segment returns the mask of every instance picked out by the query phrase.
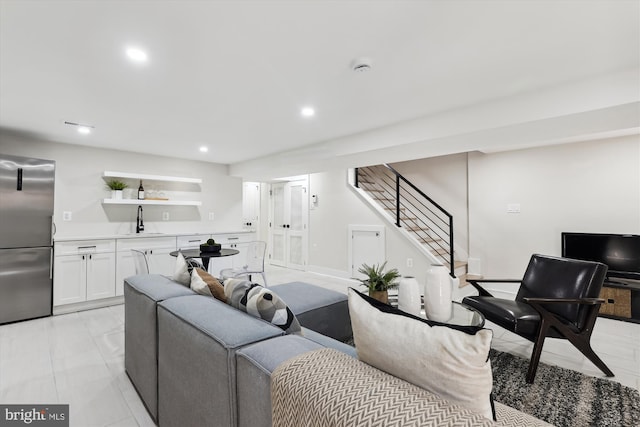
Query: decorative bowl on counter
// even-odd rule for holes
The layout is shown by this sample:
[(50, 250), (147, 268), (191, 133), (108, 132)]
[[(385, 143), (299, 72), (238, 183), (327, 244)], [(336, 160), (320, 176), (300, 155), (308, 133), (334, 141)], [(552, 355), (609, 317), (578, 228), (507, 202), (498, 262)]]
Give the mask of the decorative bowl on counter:
[(221, 244), (217, 243), (211, 244), (206, 244), (206, 243), (200, 245), (200, 251), (203, 252), (219, 252), (221, 249)]

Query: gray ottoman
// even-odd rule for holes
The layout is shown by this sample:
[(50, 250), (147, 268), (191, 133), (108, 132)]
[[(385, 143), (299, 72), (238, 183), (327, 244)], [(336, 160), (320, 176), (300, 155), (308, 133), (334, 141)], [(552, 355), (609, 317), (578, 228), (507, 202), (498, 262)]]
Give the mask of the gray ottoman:
[(352, 336), (352, 332), (348, 306), (347, 295), (303, 282), (292, 282), (284, 284), (271, 286), (268, 288), (281, 297), (296, 316), (301, 326), (340, 341), (344, 341)]
[(158, 399), (157, 394), (157, 364), (158, 354), (156, 305), (160, 302), (170, 298), (195, 294), (192, 290), (161, 275), (139, 275), (126, 278), (124, 284), (125, 312), (125, 370), (153, 419), (157, 420), (158, 409), (157, 404)]

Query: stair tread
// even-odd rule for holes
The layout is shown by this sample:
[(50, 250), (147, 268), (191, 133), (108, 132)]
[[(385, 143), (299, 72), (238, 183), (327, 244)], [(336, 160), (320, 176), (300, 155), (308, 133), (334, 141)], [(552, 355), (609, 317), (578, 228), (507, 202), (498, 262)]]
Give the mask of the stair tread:
[(460, 282), (458, 288), (462, 288), (469, 285), (468, 279), (472, 279), (470, 280), (477, 279), (481, 279), (484, 277), (481, 275), (463, 274), (459, 276), (458, 275)]
[(407, 230), (412, 232), (421, 231), (428, 231), (431, 229), (424, 227), (417, 226), (413, 226), (411, 227), (406, 227)]
[(434, 243), (443, 242), (443, 240), (441, 239), (432, 238), (424, 237), (418, 237), (418, 240), (422, 243)]
[[(464, 267), (468, 264), (467, 261), (458, 260), (454, 260), (454, 270), (458, 269), (459, 268)], [(447, 261), (445, 261), (445, 263), (448, 267), (449, 266), (449, 262)]]

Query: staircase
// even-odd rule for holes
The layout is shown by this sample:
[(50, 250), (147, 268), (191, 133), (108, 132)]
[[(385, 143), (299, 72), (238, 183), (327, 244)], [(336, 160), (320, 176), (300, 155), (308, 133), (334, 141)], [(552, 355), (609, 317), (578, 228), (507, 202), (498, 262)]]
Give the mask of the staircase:
[(361, 192), (367, 195), (368, 200), (378, 206), (381, 211), (385, 212), (391, 222), (405, 231), (408, 238), (412, 240), (429, 253), (434, 260), (446, 266), (451, 277), (460, 279), (460, 286), (466, 284), (465, 279), (467, 267), (467, 260), (456, 260), (454, 248), (453, 216), (390, 166), (384, 164), (355, 169), (354, 186)]

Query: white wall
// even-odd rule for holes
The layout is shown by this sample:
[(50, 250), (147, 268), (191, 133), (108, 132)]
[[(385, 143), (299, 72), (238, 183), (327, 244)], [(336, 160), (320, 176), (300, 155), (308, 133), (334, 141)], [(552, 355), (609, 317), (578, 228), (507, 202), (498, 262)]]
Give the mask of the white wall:
[[(629, 136), (613, 139), (490, 154), (469, 153), (469, 199), (470, 255), (481, 260), (482, 272), (487, 278), (521, 278), (532, 253), (561, 255), (560, 232), (566, 231), (640, 234), (640, 136)], [(507, 204), (520, 203), (521, 214), (507, 213)]]
[[(135, 232), (136, 205), (102, 205), (101, 200), (110, 195), (101, 174), (106, 170), (159, 175), (195, 177), (203, 179), (203, 184), (185, 187), (192, 199), (203, 201), (201, 206), (144, 206), (145, 232), (213, 232), (242, 230), (242, 179), (227, 176), (227, 167), (223, 165), (111, 150), (99, 149), (74, 145), (41, 141), (36, 138), (4, 132), (0, 134), (0, 154), (6, 154), (56, 160), (56, 184), (54, 218), (57, 228), (57, 236), (96, 236)], [(63, 211), (72, 211), (72, 221), (65, 222), (61, 219)], [(161, 184), (149, 182), (144, 184), (147, 190), (154, 186), (161, 190)], [(162, 221), (162, 212), (170, 212), (170, 221)], [(208, 221), (208, 212), (214, 212), (215, 221)]]
[[(351, 268), (349, 264), (348, 243), (348, 228), (349, 224), (360, 225), (381, 225), (386, 227), (386, 235), (385, 250), (389, 268), (397, 268), (402, 275), (411, 275), (417, 277), (420, 283), (424, 283), (426, 272), (430, 265), (430, 261), (402, 237), (398, 233), (393, 226), (389, 226), (363, 201), (347, 185), (347, 171), (317, 173), (309, 175), (310, 194), (318, 194), (318, 207), (309, 211), (309, 270), (346, 277), (350, 277)], [(406, 258), (413, 258), (413, 268), (406, 267)]]

